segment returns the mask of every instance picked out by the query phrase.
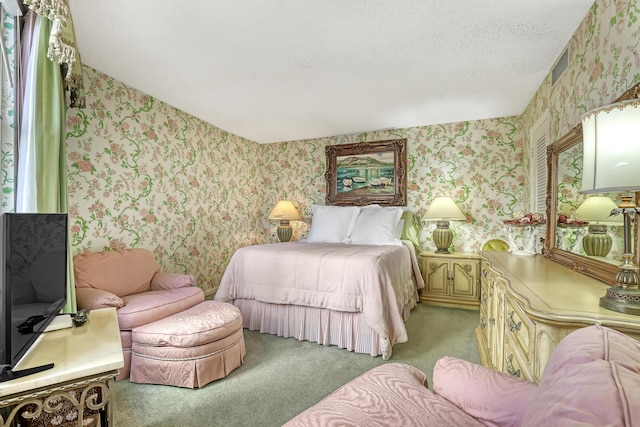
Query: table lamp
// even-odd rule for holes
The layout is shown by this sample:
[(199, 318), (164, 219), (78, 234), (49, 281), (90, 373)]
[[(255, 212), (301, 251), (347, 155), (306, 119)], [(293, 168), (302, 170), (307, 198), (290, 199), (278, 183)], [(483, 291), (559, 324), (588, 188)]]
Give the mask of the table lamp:
[[(631, 193), (640, 190), (640, 100), (634, 99), (613, 104), (587, 112), (582, 118), (583, 132), (583, 165), (582, 192), (588, 194), (618, 191)], [(614, 212), (622, 215), (624, 227), (624, 249), (622, 263), (616, 277), (616, 284), (608, 288), (606, 294), (600, 300), (600, 306), (607, 309), (628, 314), (640, 315), (640, 297), (638, 267), (634, 262), (631, 234), (632, 218), (639, 212), (632, 194), (624, 194), (621, 203)]]
[(590, 196), (579, 206), (574, 215), (577, 220), (589, 222), (588, 233), (583, 239), (583, 249), (587, 255), (592, 256), (606, 257), (611, 249), (612, 245), (612, 239), (607, 232), (607, 226), (623, 226), (623, 221), (621, 216), (610, 216), (612, 211), (619, 208), (611, 198), (604, 196)]
[(437, 197), (430, 205), (425, 215), (424, 220), (437, 221), (437, 228), (433, 231), (432, 238), (437, 249), (435, 253), (450, 254), (449, 248), (453, 240), (453, 233), (449, 226), (449, 220), (464, 220), (467, 218), (450, 197)]
[(300, 221), (304, 220), (291, 201), (283, 200), (279, 201), (267, 218), (271, 220), (279, 220), (279, 224), (277, 230), (277, 234), (280, 242), (288, 242), (292, 236), (292, 229), (290, 225), (290, 221)]

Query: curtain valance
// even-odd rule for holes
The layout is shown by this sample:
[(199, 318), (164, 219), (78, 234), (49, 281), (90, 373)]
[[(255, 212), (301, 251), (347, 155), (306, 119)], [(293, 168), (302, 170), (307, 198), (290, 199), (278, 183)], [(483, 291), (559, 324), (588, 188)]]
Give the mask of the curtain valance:
[(23, 0), (25, 5), (39, 15), (50, 20), (52, 24), (47, 55), (49, 59), (61, 65), (63, 69), (66, 98), (66, 102), (69, 107), (85, 108), (85, 98), (82, 77), (82, 66), (79, 52), (77, 48), (71, 13), (67, 0)]

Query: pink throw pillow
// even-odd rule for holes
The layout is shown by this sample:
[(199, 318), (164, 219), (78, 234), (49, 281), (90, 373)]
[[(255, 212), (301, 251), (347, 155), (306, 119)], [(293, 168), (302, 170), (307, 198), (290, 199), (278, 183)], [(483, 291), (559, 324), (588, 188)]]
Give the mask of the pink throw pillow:
[(173, 289), (195, 285), (195, 279), (193, 275), (180, 274), (174, 273), (170, 273), (158, 271), (154, 276), (151, 282), (151, 290), (164, 290)]

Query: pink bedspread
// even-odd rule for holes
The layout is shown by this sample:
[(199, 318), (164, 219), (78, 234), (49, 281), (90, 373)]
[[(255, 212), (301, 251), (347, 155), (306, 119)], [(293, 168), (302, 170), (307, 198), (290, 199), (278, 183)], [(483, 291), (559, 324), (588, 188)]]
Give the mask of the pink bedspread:
[(408, 300), (416, 295), (418, 289), (424, 286), (413, 247), (405, 241), (402, 246), (386, 245), (364, 245), (294, 242), (242, 247), (235, 252), (224, 274), (214, 299), (221, 301), (232, 302), (236, 299), (251, 299), (274, 304), (287, 304), (318, 307), (337, 311), (363, 312), (369, 326), (383, 338), (388, 339), (393, 344), (408, 341), (402, 313), (402, 308)]

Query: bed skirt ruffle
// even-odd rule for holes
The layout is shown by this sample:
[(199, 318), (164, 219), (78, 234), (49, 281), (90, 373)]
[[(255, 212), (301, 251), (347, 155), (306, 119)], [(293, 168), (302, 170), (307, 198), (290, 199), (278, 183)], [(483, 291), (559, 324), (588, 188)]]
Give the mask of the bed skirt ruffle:
[[(362, 312), (342, 312), (313, 307), (266, 303), (258, 301), (245, 299), (237, 299), (232, 303), (239, 308), (243, 317), (243, 327), (248, 329), (299, 340), (313, 342), (324, 345), (333, 345), (353, 352), (381, 356), (385, 360), (390, 359), (392, 352), (392, 345), (388, 339), (380, 337), (367, 323)], [(417, 292), (416, 297), (409, 300), (402, 311), (405, 322), (410, 312), (417, 302)]]

